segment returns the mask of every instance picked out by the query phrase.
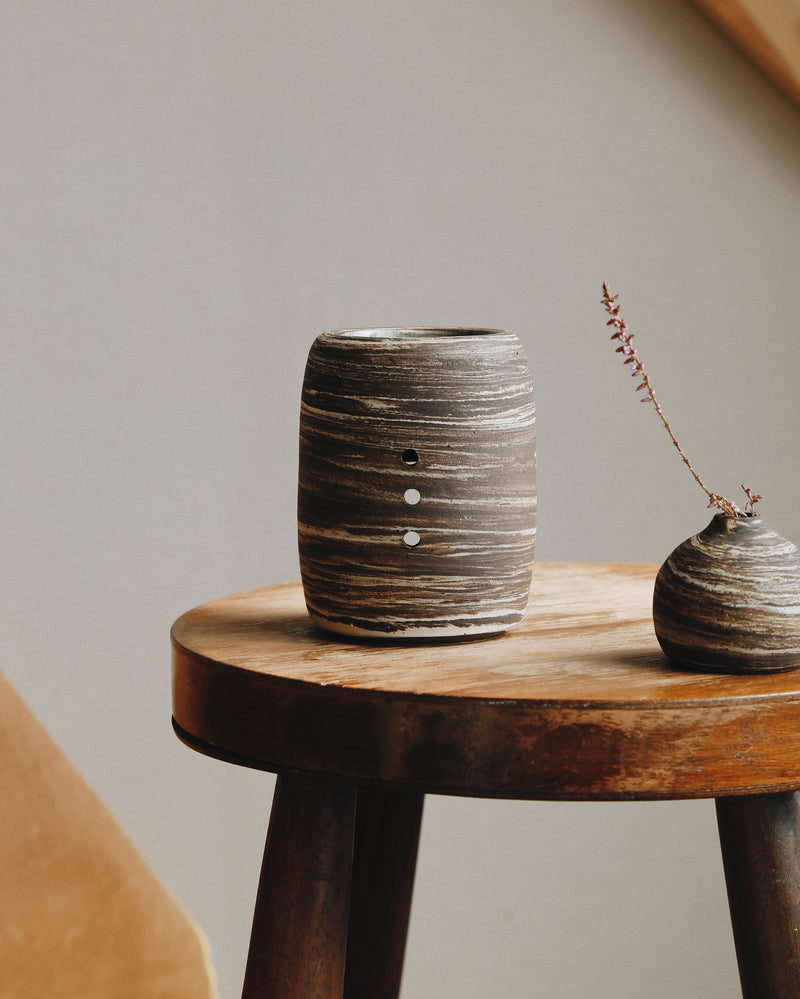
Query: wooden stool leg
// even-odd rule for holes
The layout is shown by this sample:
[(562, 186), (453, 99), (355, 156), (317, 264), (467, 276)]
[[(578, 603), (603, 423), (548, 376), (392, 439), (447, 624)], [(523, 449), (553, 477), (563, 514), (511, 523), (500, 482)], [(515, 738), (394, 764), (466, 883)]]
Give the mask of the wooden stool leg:
[(242, 999), (342, 999), (348, 930), (348, 918), (352, 865), (356, 788), (302, 775), (279, 776), (276, 787), (257, 898)]
[(715, 802), (735, 943), (744, 999), (791, 999), (800, 995), (800, 791), (720, 798)]
[(355, 853), (348, 953), (344, 995), (346, 999), (398, 999), (411, 902), (424, 795), (413, 791), (361, 787), (357, 792)]

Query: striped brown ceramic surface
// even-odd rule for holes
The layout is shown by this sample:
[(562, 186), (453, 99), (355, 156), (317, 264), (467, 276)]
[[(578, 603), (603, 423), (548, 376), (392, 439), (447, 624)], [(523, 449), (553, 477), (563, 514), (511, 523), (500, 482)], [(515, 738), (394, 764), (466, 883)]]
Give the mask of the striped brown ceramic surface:
[(301, 402), (298, 520), (301, 572), (308, 609), (315, 621), (331, 631), (389, 638), (431, 638), (502, 631), (520, 620), (528, 600), (536, 527), (535, 415), (531, 378), (523, 348), (515, 335), (500, 331), (453, 329), (393, 329), (330, 332), (317, 337), (309, 353)]
[(661, 568), (656, 579), (653, 604), (654, 626), (660, 645), (670, 658), (688, 668), (734, 673), (755, 673), (788, 670), (800, 666), (800, 553), (795, 545), (775, 533), (758, 517), (733, 518), (721, 514), (714, 517), (707, 529), (678, 546)]

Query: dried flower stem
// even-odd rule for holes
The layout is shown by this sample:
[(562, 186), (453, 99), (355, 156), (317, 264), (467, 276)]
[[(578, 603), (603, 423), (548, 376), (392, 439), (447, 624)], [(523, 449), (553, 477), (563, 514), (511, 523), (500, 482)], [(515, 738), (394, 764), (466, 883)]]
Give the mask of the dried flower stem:
[(716, 507), (729, 516), (735, 517), (750, 516), (754, 514), (756, 503), (764, 497), (753, 493), (748, 487), (741, 485), (748, 498), (744, 511), (723, 496), (708, 489), (684, 452), (669, 423), (665, 417), (655, 394), (648, 375), (632, 343), (633, 336), (628, 330), (626, 322), (620, 313), (620, 306), (617, 302), (619, 295), (612, 295), (605, 281), (603, 287), (603, 305), (609, 317), (607, 324), (615, 329), (610, 339), (621, 341), (615, 351), (625, 356), (624, 364), (630, 365), (632, 376), (640, 379), (636, 392), (645, 392), (640, 401), (652, 403), (673, 444), (697, 483), (709, 498), (709, 507)]

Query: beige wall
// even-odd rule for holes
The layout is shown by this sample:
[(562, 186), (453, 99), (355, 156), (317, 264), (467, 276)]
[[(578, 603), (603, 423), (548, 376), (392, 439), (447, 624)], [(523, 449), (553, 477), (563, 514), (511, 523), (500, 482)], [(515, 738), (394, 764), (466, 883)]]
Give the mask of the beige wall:
[[(297, 577), (294, 529), (296, 422), (305, 352), (316, 333), (329, 328), (378, 324), (471, 324), (510, 328), (523, 338), (535, 371), (540, 433), (540, 558), (658, 561), (709, 518), (703, 499), (612, 353), (598, 299), (603, 278), (623, 294), (627, 317), (676, 431), (715, 489), (735, 492), (744, 480), (766, 495), (762, 513), (781, 533), (800, 540), (800, 436), (795, 384), (800, 358), (800, 114), (688, 5), (660, 0), (468, 0), (247, 2), (106, 0), (10, 0), (0, 13), (2, 259), (3, 619), (1, 667), (114, 811), (156, 870), (209, 932), (223, 999), (238, 996), (272, 779), (198, 757), (175, 741), (169, 726), (169, 625), (182, 610), (224, 593)], [(735, 969), (711, 802), (613, 805), (521, 804), (432, 799), (427, 809), (404, 998), (508, 996), (719, 999), (735, 994)]]

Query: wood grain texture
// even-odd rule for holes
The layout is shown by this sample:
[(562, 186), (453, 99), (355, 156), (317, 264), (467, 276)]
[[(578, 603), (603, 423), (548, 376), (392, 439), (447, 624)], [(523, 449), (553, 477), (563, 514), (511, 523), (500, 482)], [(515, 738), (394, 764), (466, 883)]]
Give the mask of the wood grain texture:
[(795, 545), (771, 530), (760, 517), (735, 518), (720, 514), (714, 517), (708, 527), (676, 548), (659, 571), (654, 588), (653, 613), (655, 632), (662, 647), (672, 660), (684, 667), (722, 672), (760, 673), (794, 669), (800, 666), (800, 553)]
[(656, 566), (536, 563), (529, 610), (519, 627), (488, 641), (431, 645), (363, 643), (327, 635), (315, 629), (305, 610), (301, 586), (292, 583), (239, 594), (192, 610), (174, 624), (173, 704), (177, 731), (190, 745), (211, 755), (264, 769), (296, 768), (333, 776), (433, 792), (517, 798), (675, 798), (786, 789), (800, 786), (800, 679), (793, 672), (761, 676), (706, 676), (671, 667), (656, 641), (650, 612)]
[(302, 775), (280, 776), (276, 786), (255, 911), (242, 999), (341, 999), (344, 982), (352, 869), (356, 789)]
[(514, 334), (484, 330), (392, 329), (323, 333), (309, 351), (301, 403), (298, 508), (298, 532), (301, 572), (309, 612), (323, 628), (347, 634), (402, 638), (434, 637), (499, 632), (520, 621), (528, 598), (536, 530), (535, 415), (531, 378), (523, 348)]
[(742, 989), (743, 999), (767, 999), (800, 996), (800, 825), (800, 795), (796, 792), (719, 799), (716, 804), (721, 846)]
[(357, 795), (354, 861), (344, 999), (398, 999), (399, 995), (412, 896), (424, 797), (420, 792), (360, 786)]

